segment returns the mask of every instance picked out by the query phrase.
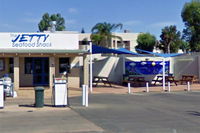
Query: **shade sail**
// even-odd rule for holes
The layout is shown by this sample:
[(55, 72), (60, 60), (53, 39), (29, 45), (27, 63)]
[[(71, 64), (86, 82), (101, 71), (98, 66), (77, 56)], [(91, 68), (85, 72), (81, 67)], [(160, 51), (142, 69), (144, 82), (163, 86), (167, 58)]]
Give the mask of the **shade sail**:
[(183, 55), (182, 53), (172, 53), (168, 54), (164, 53), (156, 53), (144, 50), (138, 49), (136, 49), (136, 50), (146, 53), (158, 56), (166, 58), (169, 57), (171, 57)]
[(136, 55), (140, 56), (144, 56), (144, 55), (133, 52), (128, 50), (124, 48), (119, 48), (121, 49), (117, 49), (117, 50), (122, 52), (126, 54)]
[(111, 49), (99, 46), (95, 45), (92, 45), (92, 54), (107, 53), (122, 54), (128, 54), (140, 56), (144, 56), (141, 54), (135, 53), (123, 48), (117, 49)]
[(112, 53), (121, 54), (123, 53), (114, 49), (111, 49), (99, 46), (95, 45), (92, 45), (92, 54), (106, 53)]

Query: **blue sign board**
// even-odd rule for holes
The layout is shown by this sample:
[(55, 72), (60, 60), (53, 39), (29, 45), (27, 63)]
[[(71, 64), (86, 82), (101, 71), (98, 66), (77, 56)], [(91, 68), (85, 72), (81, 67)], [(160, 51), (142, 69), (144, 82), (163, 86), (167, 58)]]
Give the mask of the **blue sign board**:
[[(162, 61), (129, 61), (125, 62), (125, 74), (130, 75), (153, 75), (162, 74), (163, 72)], [(165, 61), (165, 73), (167, 74), (169, 73), (169, 69), (170, 63), (169, 61)]]

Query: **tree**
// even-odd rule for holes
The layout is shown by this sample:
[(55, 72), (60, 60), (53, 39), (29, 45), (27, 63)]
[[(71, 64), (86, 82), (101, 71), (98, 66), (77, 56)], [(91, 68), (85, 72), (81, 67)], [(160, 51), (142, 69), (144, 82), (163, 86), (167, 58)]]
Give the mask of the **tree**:
[(122, 24), (112, 24), (104, 22), (105, 23), (98, 23), (93, 27), (91, 31), (92, 31), (92, 33), (90, 37), (93, 43), (96, 43), (94, 44), (106, 47), (109, 47), (111, 43), (111, 39), (114, 38), (118, 38), (121, 42), (122, 40), (122, 38), (118, 36), (113, 35), (112, 32), (113, 31), (117, 29), (121, 29), (122, 28)]
[(160, 45), (159, 43), (158, 48), (164, 52), (165, 53), (174, 53), (178, 52), (179, 49), (182, 42), (181, 38), (181, 34), (179, 30), (178, 32), (175, 25), (170, 25), (172, 26), (167, 26), (162, 29), (162, 32), (160, 36), (161, 40), (160, 41)]
[(190, 2), (185, 3), (184, 7), (183, 7), (181, 15), (184, 23), (186, 27), (183, 32), (184, 36), (184, 39), (188, 42), (189, 42), (191, 49), (191, 51), (199, 52), (200, 50), (200, 0), (193, 0)]
[(188, 53), (190, 50), (190, 46), (188, 42), (184, 41), (183, 40), (180, 47), (184, 53)]
[[(144, 33), (140, 34), (137, 38), (137, 41), (138, 45), (134, 48), (139, 49), (146, 50), (147, 51), (151, 51), (152, 52), (156, 43), (156, 37), (155, 36), (150, 34), (151, 33)], [(136, 52), (140, 53), (142, 52), (138, 51)]]
[(50, 28), (51, 26), (50, 22), (55, 21), (56, 21), (55, 30), (57, 31), (61, 31), (65, 30), (65, 26), (63, 25), (65, 25), (65, 21), (63, 17), (60, 17), (62, 16), (58, 13), (59, 14), (52, 14), (51, 16), (47, 13), (46, 13), (42, 16), (42, 20), (39, 22), (38, 27), (40, 32), (42, 32), (46, 30), (49, 30), (49, 26)]

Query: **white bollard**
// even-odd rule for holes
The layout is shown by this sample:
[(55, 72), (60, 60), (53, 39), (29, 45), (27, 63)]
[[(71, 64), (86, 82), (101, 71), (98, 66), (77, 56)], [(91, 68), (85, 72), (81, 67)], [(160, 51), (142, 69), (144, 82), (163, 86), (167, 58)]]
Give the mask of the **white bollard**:
[(128, 94), (131, 94), (131, 86), (129, 82), (128, 85)]
[(191, 90), (190, 86), (190, 82), (187, 82), (187, 91), (190, 91)]
[(171, 90), (170, 82), (168, 82), (168, 92), (172, 91)]
[(88, 85), (86, 85), (85, 88), (85, 107), (88, 107)]
[(86, 104), (85, 100), (86, 96), (85, 97), (86, 92), (85, 94), (86, 89), (86, 85), (82, 85), (82, 105), (85, 106)]
[(150, 83), (146, 82), (146, 92), (149, 92), (149, 84)]
[(4, 91), (3, 82), (4, 81), (0, 80), (0, 109), (3, 109), (4, 107)]

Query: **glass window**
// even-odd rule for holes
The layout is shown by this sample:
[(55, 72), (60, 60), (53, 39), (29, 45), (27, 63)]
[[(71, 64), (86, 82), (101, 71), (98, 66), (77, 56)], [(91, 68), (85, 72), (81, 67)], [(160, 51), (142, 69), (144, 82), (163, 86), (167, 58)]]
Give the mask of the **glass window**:
[(25, 60), (25, 65), (24, 70), (25, 68), (25, 74), (31, 74), (32, 72), (32, 58), (30, 57), (26, 57)]
[(69, 58), (59, 58), (59, 73), (64, 73), (62, 72), (67, 71), (68, 74), (70, 71), (70, 65)]
[(14, 59), (13, 58), (9, 58), (9, 73), (14, 73)]

